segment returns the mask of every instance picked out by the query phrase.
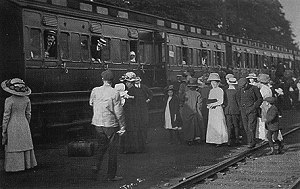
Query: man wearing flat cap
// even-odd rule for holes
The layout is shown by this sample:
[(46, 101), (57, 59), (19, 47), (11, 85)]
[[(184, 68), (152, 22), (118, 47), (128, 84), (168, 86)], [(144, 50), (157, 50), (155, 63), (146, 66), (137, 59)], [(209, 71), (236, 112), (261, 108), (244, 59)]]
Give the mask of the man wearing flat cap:
[(123, 112), (120, 95), (118, 91), (111, 86), (114, 76), (111, 70), (107, 70), (101, 73), (103, 85), (99, 87), (96, 87), (92, 90), (89, 103), (93, 108), (93, 113), (92, 124), (95, 128), (97, 134), (97, 138), (99, 142), (99, 152), (95, 156), (95, 165), (92, 170), (96, 173), (96, 178), (102, 163), (104, 154), (108, 151), (108, 165), (107, 180), (114, 181), (121, 180), (122, 177), (116, 177), (117, 165), (117, 157), (118, 151), (119, 135), (122, 135), (125, 131), (125, 118)]
[(45, 41), (44, 45), (45, 51), (45, 58), (57, 58), (57, 53), (56, 36), (56, 32), (52, 30), (46, 30), (45, 33)]
[(249, 84), (247, 79), (245, 78), (240, 78), (238, 82), (239, 89), (237, 93), (237, 97), (241, 114), (243, 124), (247, 137), (248, 147), (251, 148), (255, 147), (255, 136), (257, 124), (258, 110), (260, 106), (263, 101), (263, 99), (259, 90), (258, 87)]

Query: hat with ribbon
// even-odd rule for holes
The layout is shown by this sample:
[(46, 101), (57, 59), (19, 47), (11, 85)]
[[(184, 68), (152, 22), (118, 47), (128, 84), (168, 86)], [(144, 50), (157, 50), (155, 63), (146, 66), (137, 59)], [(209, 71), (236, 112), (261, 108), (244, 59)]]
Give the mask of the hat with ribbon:
[(225, 79), (234, 78), (234, 75), (232, 74), (227, 74), (225, 77)]
[(56, 36), (56, 32), (53, 30), (47, 30), (44, 32), (48, 35)]
[(235, 78), (229, 78), (227, 81), (228, 84), (238, 84), (237, 79)]
[(120, 78), (120, 81), (123, 81), (121, 82), (125, 81), (134, 82), (138, 80), (135, 73), (133, 72), (128, 72)]
[(265, 84), (269, 83), (270, 79), (270, 76), (267, 74), (259, 74), (258, 79), (258, 81)]
[(170, 85), (166, 87), (165, 90), (167, 91), (171, 90), (174, 91), (175, 89), (174, 90), (174, 85)]
[(210, 73), (209, 77), (208, 77), (207, 81), (220, 81), (220, 77), (218, 73)]
[(105, 40), (102, 38), (101, 38), (97, 40), (97, 42), (104, 46), (106, 46), (106, 40)]
[(257, 77), (255, 73), (252, 73), (248, 74), (249, 75), (245, 78), (250, 79), (257, 79)]
[(26, 85), (24, 81), (18, 78), (14, 78), (12, 79), (6, 80), (1, 83), (1, 86), (3, 90), (12, 94), (20, 96), (26, 96), (31, 94), (31, 89), (27, 86)]

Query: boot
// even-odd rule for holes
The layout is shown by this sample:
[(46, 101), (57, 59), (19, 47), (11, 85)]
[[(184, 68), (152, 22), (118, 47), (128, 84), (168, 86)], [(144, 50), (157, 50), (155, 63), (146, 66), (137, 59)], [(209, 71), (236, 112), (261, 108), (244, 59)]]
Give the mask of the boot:
[(282, 142), (278, 140), (274, 141), (278, 144), (278, 154), (281, 154), (284, 146)]
[(267, 153), (267, 155), (275, 155), (276, 153), (274, 147), (270, 147), (270, 152)]

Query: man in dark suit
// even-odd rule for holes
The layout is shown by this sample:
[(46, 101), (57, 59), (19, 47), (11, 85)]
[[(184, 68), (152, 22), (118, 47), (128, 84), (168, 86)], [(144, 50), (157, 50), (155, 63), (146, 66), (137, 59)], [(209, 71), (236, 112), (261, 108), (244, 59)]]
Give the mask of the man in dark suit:
[(237, 94), (237, 97), (241, 113), (242, 120), (245, 131), (247, 135), (247, 141), (249, 146), (247, 147), (251, 148), (255, 147), (255, 135), (257, 124), (258, 109), (259, 109), (261, 104), (263, 101), (263, 99), (259, 90), (258, 87), (249, 84), (247, 79), (245, 78), (240, 78), (238, 82), (239, 90)]
[(56, 32), (52, 30), (46, 30), (45, 33), (45, 46), (44, 44), (45, 52), (45, 58), (57, 58), (57, 54), (56, 37)]

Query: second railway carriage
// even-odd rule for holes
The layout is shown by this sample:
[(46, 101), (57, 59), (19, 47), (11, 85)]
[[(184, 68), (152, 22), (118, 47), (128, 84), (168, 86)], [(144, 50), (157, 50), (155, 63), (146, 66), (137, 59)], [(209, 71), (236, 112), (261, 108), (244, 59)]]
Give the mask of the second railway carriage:
[[(88, 104), (89, 95), (92, 88), (101, 85), (100, 73), (107, 69), (112, 69), (116, 75), (116, 83), (120, 76), (128, 71), (135, 71), (141, 78), (143, 82), (154, 90), (154, 98), (150, 104), (150, 114), (151, 124), (157, 127), (162, 125), (161, 120), (163, 108), (162, 98), (164, 94), (162, 88), (172, 81), (187, 68), (194, 68), (197, 77), (213, 71), (225, 70), (231, 66), (238, 78), (250, 72), (260, 73), (268, 68), (275, 68), (279, 61), (285, 64), (290, 73), (299, 69), (300, 52), (293, 52), (283, 47), (223, 34), (204, 27), (189, 24), (95, 2), (80, 0), (1, 0), (0, 5), (1, 16), (0, 51), (0, 81), (14, 77), (18, 77), (25, 80), (32, 89), (33, 93), (30, 97), (33, 105), (31, 129), (33, 130), (33, 135), (47, 136), (51, 128), (70, 128), (90, 122), (92, 111)], [(0, 107), (3, 111), (3, 103), (6, 95), (1, 89)], [(129, 55), (132, 50), (137, 56), (134, 62), (130, 61)], [(100, 41), (102, 46), (98, 48)]]

